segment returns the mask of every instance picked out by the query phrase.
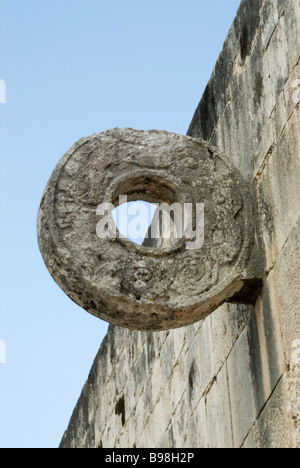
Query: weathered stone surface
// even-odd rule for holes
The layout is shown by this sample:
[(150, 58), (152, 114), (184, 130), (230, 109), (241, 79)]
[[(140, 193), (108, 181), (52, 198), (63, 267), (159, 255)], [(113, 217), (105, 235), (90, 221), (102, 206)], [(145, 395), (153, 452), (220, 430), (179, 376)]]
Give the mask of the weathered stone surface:
[[(197, 447), (200, 448), (208, 448), (209, 446), (207, 426), (206, 406), (205, 399), (205, 398), (202, 398), (196, 408), (194, 413), (195, 417), (197, 432)], [(192, 435), (192, 439), (195, 438), (195, 435)]]
[(268, 161), (263, 174), (258, 185), (258, 200), (263, 229), (263, 233), (267, 254), (267, 266), (269, 270), (273, 267), (278, 255), (285, 243), (288, 235), (298, 220), (300, 215), (300, 159), (299, 161), (300, 142), (294, 137), (298, 134), (300, 137), (299, 118), (298, 112), (294, 112), (288, 122), (280, 140), (272, 156)]
[(211, 320), (212, 346), (213, 350), (212, 351), (214, 363), (214, 372), (217, 374), (227, 359), (233, 347), (241, 332), (245, 327), (253, 311), (253, 306), (230, 304), (225, 304), (217, 310), (210, 316)]
[(209, 442), (209, 448), (229, 448), (233, 447), (233, 440), (231, 424), (231, 420), (229, 396), (227, 377), (226, 364), (220, 372), (215, 383), (213, 385), (207, 399), (207, 422)]
[(255, 442), (257, 448), (289, 448), (290, 446), (289, 432), (286, 408), (286, 404), (282, 380), (281, 380), (275, 390), (271, 397), (268, 401), (258, 421), (255, 425)]
[(212, 348), (211, 325), (210, 318), (207, 318), (204, 322), (197, 335), (195, 339), (197, 346), (195, 355), (200, 355), (199, 363), (200, 371), (200, 377), (199, 381), (201, 393), (203, 393), (213, 379), (214, 375), (214, 366)]
[(276, 2), (270, 0), (266, 0), (263, 6), (262, 11), (262, 41), (264, 49), (266, 49), (270, 41), (272, 35), (277, 25), (279, 18), (279, 14)]
[(283, 341), (283, 346), (286, 362), (290, 363), (292, 348), (292, 344), (294, 340), (300, 339), (300, 306), (299, 283), (300, 259), (300, 219), (292, 231), (284, 247), (277, 260), (275, 267), (268, 276), (267, 283), (269, 290), (273, 292), (271, 295), (271, 306), (274, 312), (276, 312), (280, 325), (280, 329)]
[(290, 365), (290, 371), (287, 380), (287, 385), (286, 385), (289, 398), (286, 406), (287, 406), (289, 412), (291, 424), (291, 446), (294, 448), (300, 448), (300, 339), (292, 341), (292, 349)]
[[(247, 277), (246, 268), (253, 244), (253, 209), (250, 189), (236, 170), (212, 147), (203, 141), (155, 130), (146, 132), (129, 129), (115, 129), (80, 140), (72, 147), (61, 160), (54, 172), (47, 187), (40, 207), (38, 227), (40, 248), (46, 264), (52, 276), (69, 297), (89, 312), (116, 325), (141, 330), (158, 330), (176, 328), (193, 323), (210, 313), (241, 290)], [(122, 237), (101, 239), (96, 235), (97, 217), (97, 208), (101, 203), (118, 204), (120, 196), (127, 196), (129, 201), (141, 199), (155, 203), (205, 204), (205, 245), (192, 250), (187, 247), (188, 238), (177, 238), (171, 247), (164, 249), (151, 249), (137, 245)]]
[(254, 384), (254, 393), (255, 397), (256, 413), (259, 414), (265, 402), (269, 397), (286, 369), (283, 351), (281, 333), (276, 312), (267, 283), (263, 289), (261, 297), (258, 300), (255, 309), (248, 324), (248, 332), (250, 347), (250, 360), (252, 377)]
[[(243, 0), (237, 19), (230, 30), (202, 101), (198, 108), (190, 128), (190, 136), (205, 138), (227, 154), (243, 175), (258, 183), (257, 203), (266, 202), (258, 217), (266, 247), (268, 271), (261, 294), (254, 307), (247, 305), (224, 305), (203, 322), (168, 332), (153, 333), (152, 363), (145, 372), (145, 383), (140, 395), (135, 395), (134, 382), (134, 368), (144, 346), (148, 350), (144, 334), (112, 327), (93, 365), (97, 370), (90, 375), (96, 375), (94, 397), (98, 405), (94, 415), (83, 416), (85, 412), (94, 411), (95, 405), (87, 404), (86, 387), (76, 407), (62, 445), (68, 447), (82, 447), (95, 441), (95, 447), (110, 446), (131, 447), (146, 443), (148, 447), (208, 447), (221, 444), (231, 446), (229, 416), (231, 421), (235, 446), (248, 448), (265, 447), (300, 447), (300, 306), (299, 283), (300, 259), (300, 233), (298, 185), (298, 166), (300, 150), (299, 103), (293, 101), (293, 83), (300, 78), (299, 58), (300, 0), (262, 0), (258, 3), (251, 0)], [(121, 395), (113, 380), (112, 366), (126, 375), (124, 391), (127, 419), (124, 427), (111, 427), (104, 445), (102, 439), (106, 425), (115, 422), (110, 418)], [(142, 434), (136, 434), (135, 408), (143, 394), (144, 398), (143, 414), (144, 426)], [(242, 114), (237, 105), (241, 101), (245, 115), (242, 123), (235, 120)], [(127, 358), (121, 363), (116, 352), (118, 345)], [(167, 414), (160, 415), (164, 402), (168, 400)], [(226, 368), (228, 372), (228, 395), (224, 384)], [(220, 431), (219, 427), (228, 429), (225, 435)], [(201, 381), (201, 372), (209, 377)], [(109, 344), (111, 340), (114, 344), (114, 354)], [(163, 364), (167, 351), (171, 354)], [(163, 404), (155, 410), (160, 400)], [(163, 344), (167, 344), (162, 355)]]
[(254, 422), (256, 417), (254, 393), (250, 364), (249, 347), (248, 339), (246, 330), (244, 330), (235, 345), (228, 359), (228, 369), (229, 387), (231, 398), (231, 403), (233, 430), (234, 448), (242, 447), (241, 446), (246, 436)]
[(242, 448), (245, 449), (251, 449), (256, 448), (255, 446), (255, 442), (254, 429), (252, 428), (243, 444)]

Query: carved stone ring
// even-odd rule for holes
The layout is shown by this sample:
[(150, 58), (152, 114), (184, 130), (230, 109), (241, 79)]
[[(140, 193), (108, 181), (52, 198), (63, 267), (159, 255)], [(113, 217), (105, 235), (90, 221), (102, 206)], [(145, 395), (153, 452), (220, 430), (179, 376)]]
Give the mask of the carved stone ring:
[[(49, 272), (57, 283), (71, 299), (90, 313), (115, 325), (140, 330), (165, 330), (188, 325), (204, 318), (224, 302), (230, 300), (242, 300), (245, 290), (249, 298), (250, 286), (253, 282), (253, 268), (249, 268), (255, 243), (254, 214), (251, 189), (236, 169), (214, 148), (202, 140), (156, 130), (150, 131), (140, 131), (117, 128), (80, 140), (68, 151), (58, 164), (52, 175), (44, 193), (38, 216), (38, 236), (40, 249)], [(117, 206), (120, 196), (128, 196), (128, 201), (141, 200), (155, 203), (180, 204), (201, 204), (204, 208), (204, 240), (200, 248), (190, 249), (186, 238), (175, 238), (161, 248), (135, 244), (119, 235), (100, 239), (97, 233), (97, 225), (99, 221), (98, 206), (104, 202)]]

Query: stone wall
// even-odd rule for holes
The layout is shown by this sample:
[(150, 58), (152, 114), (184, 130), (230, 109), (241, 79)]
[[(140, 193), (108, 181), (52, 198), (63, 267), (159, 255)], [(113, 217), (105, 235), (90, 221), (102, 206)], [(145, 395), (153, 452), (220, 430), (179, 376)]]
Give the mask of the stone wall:
[(203, 138), (222, 150), (253, 185), (266, 254), (266, 275), (262, 292), (254, 306), (225, 304), (205, 320), (189, 327), (167, 332), (145, 333), (110, 327), (97, 356), (62, 441), (61, 447), (149, 447), (153, 448), (236, 447), (300, 447), (300, 306), (299, 283), (300, 261), (300, 112), (294, 81), (300, 79), (300, 0), (243, 0), (188, 132), (190, 136)]

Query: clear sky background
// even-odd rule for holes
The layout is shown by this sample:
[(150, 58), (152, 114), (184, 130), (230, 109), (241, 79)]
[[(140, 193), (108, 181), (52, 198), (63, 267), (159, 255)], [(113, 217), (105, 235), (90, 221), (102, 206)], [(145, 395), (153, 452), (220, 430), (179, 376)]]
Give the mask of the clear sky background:
[(0, 0), (0, 76), (7, 84), (7, 104), (0, 104), (0, 152), (1, 162), (0, 207), (1, 211), (0, 248), (0, 339), (5, 340), (7, 352), (7, 364), (0, 364), (0, 448), (58, 447), (108, 325), (93, 317), (77, 306), (63, 293), (50, 277), (39, 252), (36, 239), (36, 217), (41, 196), (52, 171), (60, 158), (72, 144), (80, 138), (118, 126), (140, 129), (158, 129), (185, 134), (211, 73), (240, 2), (234, 0)]

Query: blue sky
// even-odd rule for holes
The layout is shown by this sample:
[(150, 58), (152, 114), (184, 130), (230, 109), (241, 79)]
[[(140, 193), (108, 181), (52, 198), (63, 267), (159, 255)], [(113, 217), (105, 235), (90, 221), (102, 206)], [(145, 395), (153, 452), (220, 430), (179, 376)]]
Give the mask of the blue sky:
[(91, 316), (72, 302), (52, 280), (43, 263), (36, 241), (36, 217), (41, 196), (52, 171), (60, 158), (72, 144), (80, 138), (118, 126), (147, 130), (154, 128), (185, 134), (238, 8), (239, 0), (52, 0), (0, 0), (0, 78), (6, 82), (6, 104), (0, 104), (0, 151), (1, 163), (0, 206), (1, 210), (0, 249), (0, 340), (6, 344), (6, 364), (0, 364), (0, 448), (58, 447), (60, 441), (107, 328), (107, 324)]

